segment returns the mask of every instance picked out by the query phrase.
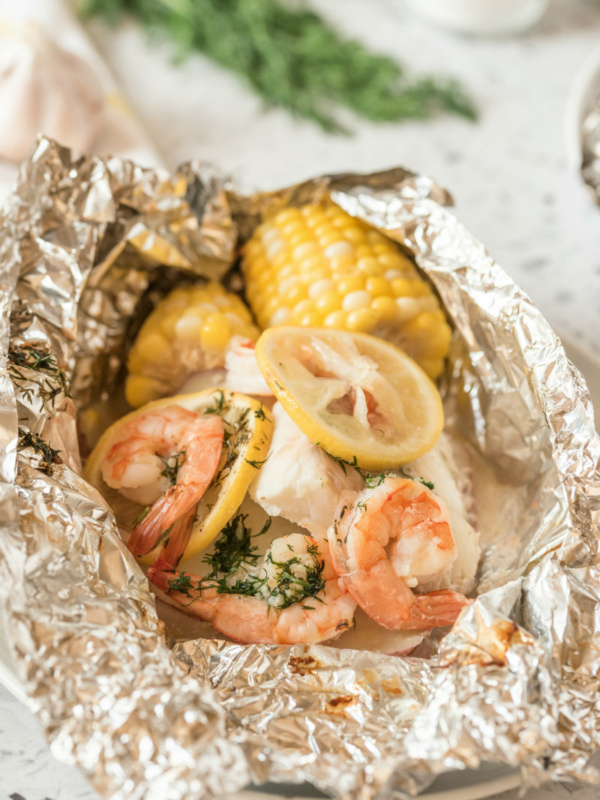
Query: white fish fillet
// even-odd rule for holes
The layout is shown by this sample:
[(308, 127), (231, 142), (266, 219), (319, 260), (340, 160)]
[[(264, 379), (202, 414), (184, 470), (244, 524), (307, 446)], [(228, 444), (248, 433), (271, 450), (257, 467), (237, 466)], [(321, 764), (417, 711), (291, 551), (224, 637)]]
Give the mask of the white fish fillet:
[(234, 336), (231, 340), (225, 358), (226, 377), (224, 385), (229, 390), (256, 396), (272, 397), (273, 393), (267, 384), (260, 370), (255, 354), (254, 343), (249, 339), (239, 336)]
[(307, 529), (317, 538), (326, 537), (327, 528), (333, 523), (340, 495), (343, 490), (360, 491), (364, 486), (364, 481), (354, 469), (342, 466), (309, 439), (290, 418), (278, 401), (273, 408), (275, 426), (267, 460), (250, 488), (250, 495), (270, 516), (281, 516)]

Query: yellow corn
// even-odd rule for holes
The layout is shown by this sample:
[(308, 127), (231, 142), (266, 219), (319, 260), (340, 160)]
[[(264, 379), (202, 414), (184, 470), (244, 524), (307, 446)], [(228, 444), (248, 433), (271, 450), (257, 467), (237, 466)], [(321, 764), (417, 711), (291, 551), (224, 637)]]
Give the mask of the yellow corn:
[(246, 245), (242, 264), (248, 300), (261, 328), (284, 324), (325, 327), (370, 333), (393, 342), (418, 361), (432, 379), (440, 375), (449, 346), (451, 332), (437, 298), (429, 284), (420, 277), (414, 265), (393, 241), (331, 204), (312, 204), (297, 208), (287, 207), (258, 227)]
[(239, 335), (256, 340), (259, 330), (253, 325), (250, 312), (238, 296), (225, 290), (219, 283), (208, 283), (203, 285), (178, 287), (161, 300), (143, 324), (129, 353), (126, 386), (126, 397), (131, 406), (138, 407), (148, 402), (177, 392), (192, 374), (224, 366), (226, 348), (232, 336)]

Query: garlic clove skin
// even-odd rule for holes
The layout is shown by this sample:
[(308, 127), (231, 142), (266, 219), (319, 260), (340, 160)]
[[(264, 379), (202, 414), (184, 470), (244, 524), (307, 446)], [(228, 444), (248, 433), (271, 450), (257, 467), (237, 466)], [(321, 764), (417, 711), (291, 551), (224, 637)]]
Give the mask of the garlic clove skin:
[(0, 159), (19, 162), (29, 153), (39, 133), (55, 139), (61, 144), (83, 151), (89, 150), (101, 128), (104, 108), (103, 90), (95, 74), (85, 61), (60, 47), (38, 25), (27, 25), (18, 36), (0, 38)]

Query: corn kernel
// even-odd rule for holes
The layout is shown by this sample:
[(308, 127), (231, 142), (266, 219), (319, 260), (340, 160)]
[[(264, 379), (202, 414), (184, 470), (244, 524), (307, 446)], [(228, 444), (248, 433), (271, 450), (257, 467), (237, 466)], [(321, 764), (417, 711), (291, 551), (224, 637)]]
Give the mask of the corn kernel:
[(190, 343), (199, 341), (203, 323), (202, 318), (195, 314), (191, 313), (187, 313), (180, 317), (175, 326), (175, 336), (185, 343)]
[(301, 262), (308, 257), (316, 255), (320, 255), (320, 249), (314, 241), (306, 241), (296, 246), (292, 252), (292, 256), (295, 261)]
[[(309, 244), (314, 243), (316, 247), (316, 244), (312, 235), (309, 231), (304, 228), (298, 230), (288, 238), (289, 246), (293, 251), (299, 247), (304, 244)], [(317, 250), (318, 253), (318, 247)]]
[(352, 275), (354, 276), (345, 277), (338, 282), (338, 290), (342, 296), (344, 296), (352, 292), (364, 289), (365, 287), (365, 278), (361, 275)]
[(290, 316), (290, 309), (283, 307), (279, 307), (270, 317), (269, 325), (272, 326), (283, 325), (289, 320)]
[(372, 307), (378, 312), (380, 321), (383, 322), (391, 322), (396, 317), (397, 311), (397, 306), (395, 301), (392, 297), (384, 295), (380, 295), (373, 300)]
[(406, 270), (407, 266), (412, 268), (412, 264), (398, 252), (389, 251), (379, 253), (377, 257), (380, 263), (387, 268), (393, 269)]
[(370, 292), (375, 297), (383, 295), (390, 296), (393, 294), (390, 284), (384, 278), (378, 277), (369, 277), (366, 282), (366, 290)]
[(301, 326), (310, 327), (317, 327), (321, 325), (322, 321), (322, 317), (315, 311), (309, 311), (300, 318), (299, 323)]
[(341, 304), (341, 299), (339, 293), (336, 291), (329, 291), (319, 296), (316, 300), (315, 305), (319, 312), (323, 314), (327, 314), (340, 308)]
[(396, 299), (397, 312), (396, 319), (399, 324), (404, 324), (418, 315), (421, 311), (421, 304), (417, 298), (409, 297), (401, 297)]
[(328, 245), (324, 251), (325, 257), (332, 258), (343, 256), (350, 256), (354, 255), (354, 247), (349, 242), (339, 240)]
[(360, 308), (349, 313), (347, 319), (347, 326), (350, 331), (367, 332), (373, 329), (379, 320), (379, 315), (373, 308)]
[(319, 243), (323, 249), (324, 253), (326, 253), (328, 248), (334, 245), (339, 244), (343, 242), (345, 243), (340, 232), (335, 229), (331, 230), (331, 231), (319, 236)]
[(345, 296), (342, 302), (342, 306), (343, 310), (349, 312), (361, 308), (369, 306), (372, 300), (372, 297), (370, 293), (364, 290), (355, 291)]
[(323, 321), (324, 327), (343, 330), (347, 328), (347, 314), (339, 309), (328, 314)]
[(132, 407), (138, 407), (162, 396), (161, 385), (151, 378), (139, 375), (131, 375), (126, 379), (125, 393), (127, 401)]
[(313, 305), (312, 301), (307, 298), (302, 300), (296, 304), (293, 310), (293, 316), (298, 319), (302, 318), (305, 314), (309, 312), (313, 309)]
[[(423, 282), (419, 280), (408, 279), (404, 278), (398, 278), (391, 281), (391, 286), (393, 293), (397, 298), (406, 297), (415, 297), (423, 295)], [(424, 289), (428, 292), (426, 285)]]
[(287, 223), (298, 221), (302, 219), (302, 215), (299, 209), (294, 207), (288, 207), (278, 212), (275, 217), (274, 221), (279, 225), (284, 225)]
[(209, 352), (219, 352), (224, 351), (231, 337), (231, 326), (228, 320), (222, 314), (216, 313), (208, 316), (203, 325), (201, 331), (201, 344), (204, 349)]
[(367, 241), (366, 234), (362, 229), (358, 228), (350, 227), (346, 227), (343, 232), (344, 238), (356, 246), (364, 245)]
[(266, 246), (265, 251), (265, 255), (267, 260), (272, 260), (280, 253), (287, 249), (286, 243), (283, 239), (279, 238), (278, 239), (274, 239)]
[(308, 258), (301, 266), (301, 272), (309, 272), (315, 269), (327, 269), (327, 263), (325, 259), (322, 255), (312, 257)]
[(309, 287), (308, 292), (308, 296), (312, 299), (316, 299), (321, 295), (334, 289), (335, 289), (335, 282), (328, 278), (316, 282)]
[(334, 256), (330, 261), (330, 267), (332, 271), (340, 273), (350, 273), (355, 271), (356, 265), (356, 259), (351, 255), (340, 255), (338, 256)]

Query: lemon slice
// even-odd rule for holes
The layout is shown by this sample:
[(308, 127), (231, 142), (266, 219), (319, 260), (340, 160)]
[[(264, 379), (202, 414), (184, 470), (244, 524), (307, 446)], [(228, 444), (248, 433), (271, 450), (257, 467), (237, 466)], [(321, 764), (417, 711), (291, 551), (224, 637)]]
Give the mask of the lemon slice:
[(281, 326), (268, 329), (262, 334), (256, 346), (256, 357), (266, 381), (291, 418), (311, 440), (335, 457), (370, 471), (397, 467), (422, 455), (434, 446), (444, 426), (442, 403), (438, 390), (422, 369), (402, 351), (385, 341), (366, 334), (300, 327)]
[[(241, 504), (251, 483), (267, 456), (273, 425), (269, 412), (260, 402), (245, 395), (218, 388), (196, 393), (169, 397), (148, 404), (118, 420), (103, 435), (87, 461), (84, 472), (86, 479), (99, 490), (114, 511), (118, 524), (131, 532), (137, 518), (144, 510), (142, 506), (123, 497), (118, 491), (107, 486), (102, 477), (101, 466), (113, 443), (115, 436), (124, 424), (149, 411), (172, 405), (177, 405), (200, 414), (216, 413), (221, 416), (225, 424), (225, 442), (219, 466), (211, 484), (198, 505), (194, 527), (182, 559), (187, 559), (205, 549), (216, 537), (234, 515)], [(145, 563), (153, 563), (161, 548), (157, 548), (141, 559)]]

